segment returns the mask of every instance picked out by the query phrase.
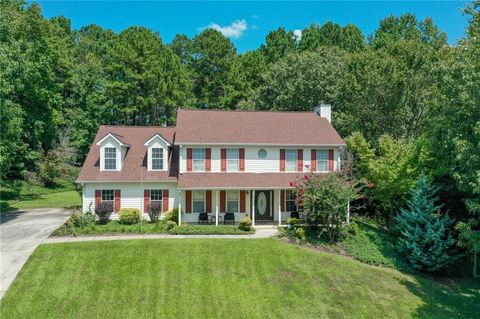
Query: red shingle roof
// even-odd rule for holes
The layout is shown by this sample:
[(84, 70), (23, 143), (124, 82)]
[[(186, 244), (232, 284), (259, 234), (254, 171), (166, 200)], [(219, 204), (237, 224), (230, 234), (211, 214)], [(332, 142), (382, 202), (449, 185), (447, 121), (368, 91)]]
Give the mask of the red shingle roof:
[[(171, 144), (174, 144), (175, 134), (175, 127), (153, 127), (125, 126), (100, 126), (91, 148), (78, 177), (76, 182), (99, 181), (116, 181), (120, 182), (141, 181), (177, 181), (178, 171), (178, 147), (174, 147), (169, 155), (169, 171), (148, 171), (146, 167), (146, 161), (147, 147), (143, 144), (155, 134), (158, 133)], [(121, 171), (100, 171), (100, 147), (96, 143), (110, 133), (121, 139), (122, 143), (130, 145), (124, 160)]]
[(232, 111), (210, 110), (187, 110), (179, 109), (177, 115), (176, 144), (198, 143), (211, 144), (265, 144), (288, 145), (344, 145), (344, 142), (328, 120), (317, 115), (313, 112), (283, 112), (261, 111)]
[(179, 176), (178, 181), (178, 188), (183, 189), (208, 188), (206, 189), (219, 188), (254, 188), (258, 189), (263, 188), (291, 188), (290, 183), (297, 181), (298, 178), (304, 176), (304, 173), (184, 173)]

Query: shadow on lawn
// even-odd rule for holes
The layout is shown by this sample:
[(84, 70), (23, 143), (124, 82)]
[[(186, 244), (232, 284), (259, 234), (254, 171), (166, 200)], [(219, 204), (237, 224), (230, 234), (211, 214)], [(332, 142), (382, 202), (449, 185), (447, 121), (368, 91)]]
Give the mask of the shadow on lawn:
[(405, 280), (400, 280), (400, 284), (404, 285), (408, 290), (422, 299), (425, 304), (419, 307), (411, 317), (428, 318), (477, 318), (480, 313), (480, 281), (473, 278), (428, 279), (417, 275), (416, 279), (418, 283)]

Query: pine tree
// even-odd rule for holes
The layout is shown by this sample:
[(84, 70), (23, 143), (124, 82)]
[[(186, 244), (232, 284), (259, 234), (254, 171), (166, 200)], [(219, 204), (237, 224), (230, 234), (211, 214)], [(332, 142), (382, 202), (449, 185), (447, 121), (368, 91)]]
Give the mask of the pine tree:
[(401, 233), (399, 241), (399, 248), (406, 256), (409, 262), (416, 271), (436, 272), (441, 270), (446, 266), (456, 261), (456, 257), (452, 250), (454, 241), (449, 231), (449, 227), (451, 221), (447, 214), (441, 216), (439, 212), (441, 207), (434, 204), (438, 199), (436, 196), (437, 189), (428, 180), (426, 176), (422, 174), (414, 188), (410, 192), (411, 197), (407, 202), (407, 209), (401, 209), (401, 213), (396, 218), (397, 226)]

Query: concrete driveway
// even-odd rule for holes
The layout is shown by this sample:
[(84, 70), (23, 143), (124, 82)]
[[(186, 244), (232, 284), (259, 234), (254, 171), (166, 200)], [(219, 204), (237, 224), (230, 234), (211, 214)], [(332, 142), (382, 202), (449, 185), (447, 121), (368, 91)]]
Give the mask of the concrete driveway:
[(30, 209), (19, 212), (5, 213), (0, 216), (0, 299), (1, 299), (31, 254), (41, 242), (42, 243), (51, 233), (51, 232), (63, 224), (69, 216), (70, 212), (60, 209)]

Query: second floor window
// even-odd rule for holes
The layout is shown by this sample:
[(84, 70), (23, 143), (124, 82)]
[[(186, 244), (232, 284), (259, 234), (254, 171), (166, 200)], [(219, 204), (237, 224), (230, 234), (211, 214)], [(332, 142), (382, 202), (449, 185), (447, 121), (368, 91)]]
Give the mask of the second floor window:
[(192, 201), (193, 213), (201, 213), (205, 212), (205, 192), (203, 191), (193, 191)]
[(285, 158), (286, 166), (285, 164), (286, 171), (297, 171), (297, 150), (295, 149), (286, 149), (285, 154)]
[(163, 170), (163, 148), (153, 148), (151, 149), (152, 161), (152, 169), (155, 170)]
[(193, 171), (199, 171), (201, 172), (205, 170), (205, 149), (201, 148), (194, 148), (193, 151)]
[(317, 171), (328, 171), (328, 150), (324, 149), (319, 149), (321, 150), (317, 150)]
[(104, 150), (104, 169), (107, 170), (116, 170), (116, 161), (117, 163), (116, 156), (116, 148), (112, 147), (105, 147)]
[(231, 172), (235, 172), (239, 171), (239, 149), (234, 148), (232, 149), (227, 149), (226, 153), (227, 159), (227, 171)]

